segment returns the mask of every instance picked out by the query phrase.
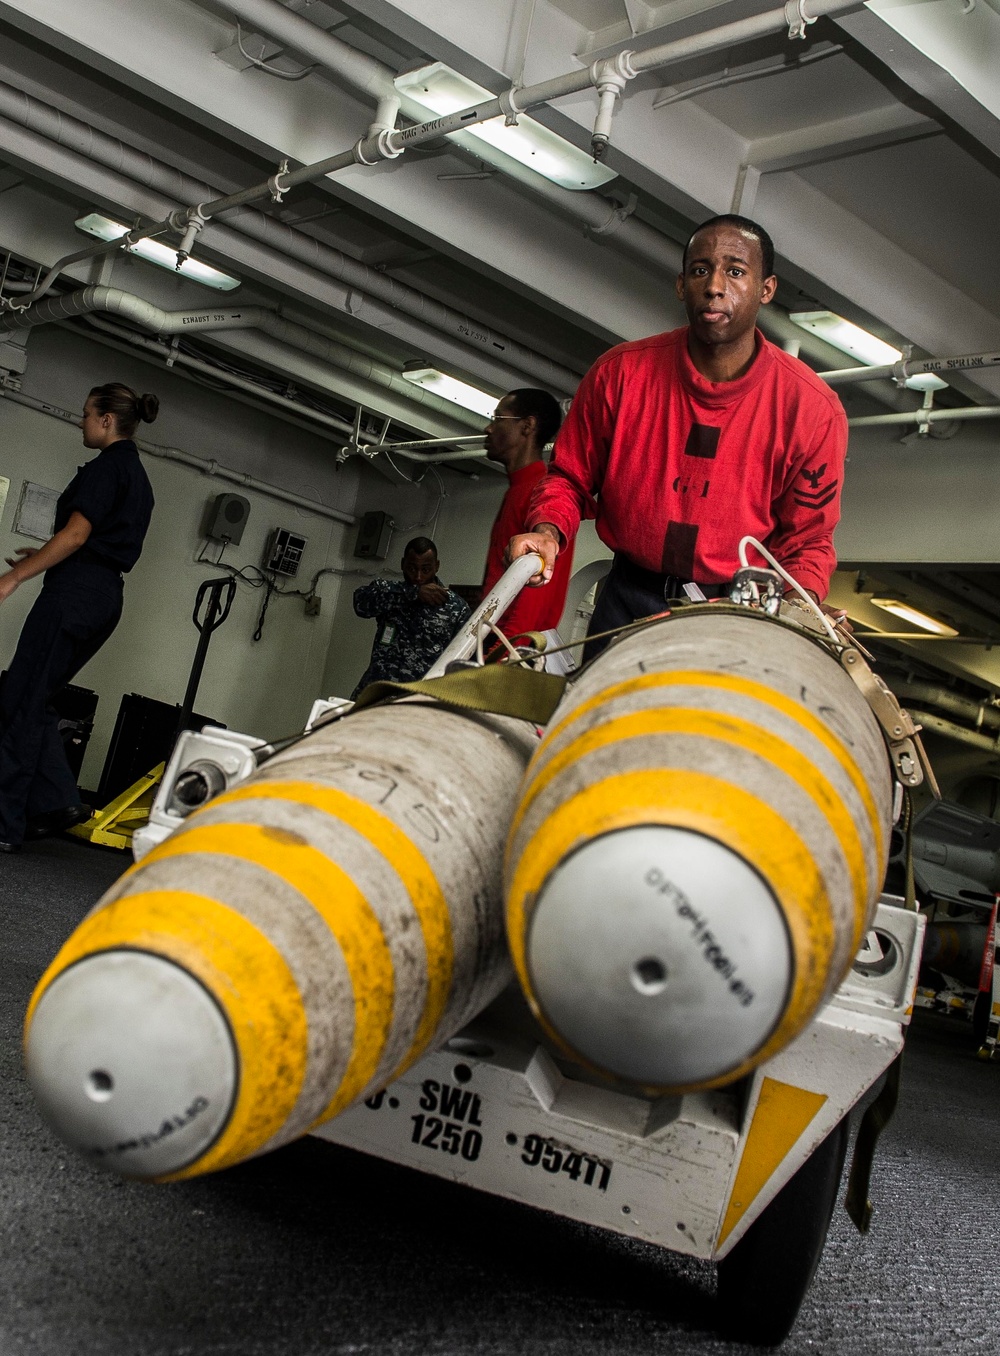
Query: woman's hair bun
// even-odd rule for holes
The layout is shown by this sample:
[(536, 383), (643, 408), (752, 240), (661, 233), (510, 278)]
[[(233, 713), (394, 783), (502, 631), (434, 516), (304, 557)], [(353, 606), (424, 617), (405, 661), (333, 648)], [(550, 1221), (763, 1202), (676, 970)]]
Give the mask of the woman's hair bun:
[(156, 419), (160, 403), (158, 398), (155, 394), (145, 393), (140, 396), (138, 401), (139, 415), (142, 422), (151, 423)]

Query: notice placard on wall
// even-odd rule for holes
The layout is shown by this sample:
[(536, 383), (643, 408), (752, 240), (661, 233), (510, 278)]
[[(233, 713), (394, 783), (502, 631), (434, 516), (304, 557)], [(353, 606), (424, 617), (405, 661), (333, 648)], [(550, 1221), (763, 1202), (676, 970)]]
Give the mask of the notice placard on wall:
[(36, 483), (25, 481), (22, 487), (13, 526), (13, 533), (41, 540), (48, 540), (53, 534), (57, 501), (61, 492)]

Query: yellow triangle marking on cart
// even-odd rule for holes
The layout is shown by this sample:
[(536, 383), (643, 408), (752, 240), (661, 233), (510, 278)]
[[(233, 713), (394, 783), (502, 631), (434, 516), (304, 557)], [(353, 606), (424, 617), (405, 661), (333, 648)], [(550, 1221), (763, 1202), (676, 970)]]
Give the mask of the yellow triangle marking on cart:
[(826, 1095), (815, 1093), (765, 1077), (761, 1089), (732, 1191), (727, 1211), (716, 1246), (720, 1247), (828, 1099)]

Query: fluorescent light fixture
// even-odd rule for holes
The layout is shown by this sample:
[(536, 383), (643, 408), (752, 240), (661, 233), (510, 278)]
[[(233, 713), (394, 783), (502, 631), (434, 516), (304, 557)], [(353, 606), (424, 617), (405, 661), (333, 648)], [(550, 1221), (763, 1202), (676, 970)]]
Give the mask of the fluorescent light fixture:
[(402, 374), (406, 380), (462, 407), (489, 419), (496, 409), (498, 398), (435, 369), (427, 367), (413, 366), (405, 368)]
[(880, 366), (894, 363), (902, 359), (902, 352), (847, 320), (829, 311), (793, 312), (789, 317), (797, 326), (814, 334), (832, 346), (853, 357), (867, 366)]
[[(595, 163), (591, 155), (572, 144), (529, 116), (519, 115), (517, 125), (507, 126), (502, 116), (465, 129), (469, 135), (487, 143), (511, 158), (531, 168), (562, 187), (573, 190), (593, 189), (615, 178), (617, 174), (600, 163)], [(395, 79), (396, 90), (429, 114), (440, 116), (480, 104), (495, 97), (490, 92), (439, 61), (412, 72), (405, 73)]]
[(949, 384), (932, 372), (916, 373), (905, 380), (905, 386), (909, 389), (923, 391), (934, 391), (946, 389)]
[[(177, 269), (177, 248), (157, 239), (141, 239), (129, 252), (183, 277), (221, 291), (231, 291), (240, 286), (240, 280), (193, 258), (189, 258)], [(93, 213), (76, 220), (75, 226), (83, 232), (104, 241), (111, 241), (122, 237), (127, 234), (130, 228), (100, 214)]]
[(872, 597), (870, 600), (872, 605), (933, 634), (944, 636), (959, 636), (958, 630), (945, 624), (907, 604), (893, 599)]

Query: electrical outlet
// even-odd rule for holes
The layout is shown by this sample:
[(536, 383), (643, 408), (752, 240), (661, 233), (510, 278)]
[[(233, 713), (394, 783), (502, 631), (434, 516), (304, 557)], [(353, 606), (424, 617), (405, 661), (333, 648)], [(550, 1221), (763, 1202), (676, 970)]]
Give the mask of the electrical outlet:
[(316, 594), (311, 594), (305, 598), (304, 607), (305, 615), (309, 617), (315, 617), (320, 615), (322, 598)]

